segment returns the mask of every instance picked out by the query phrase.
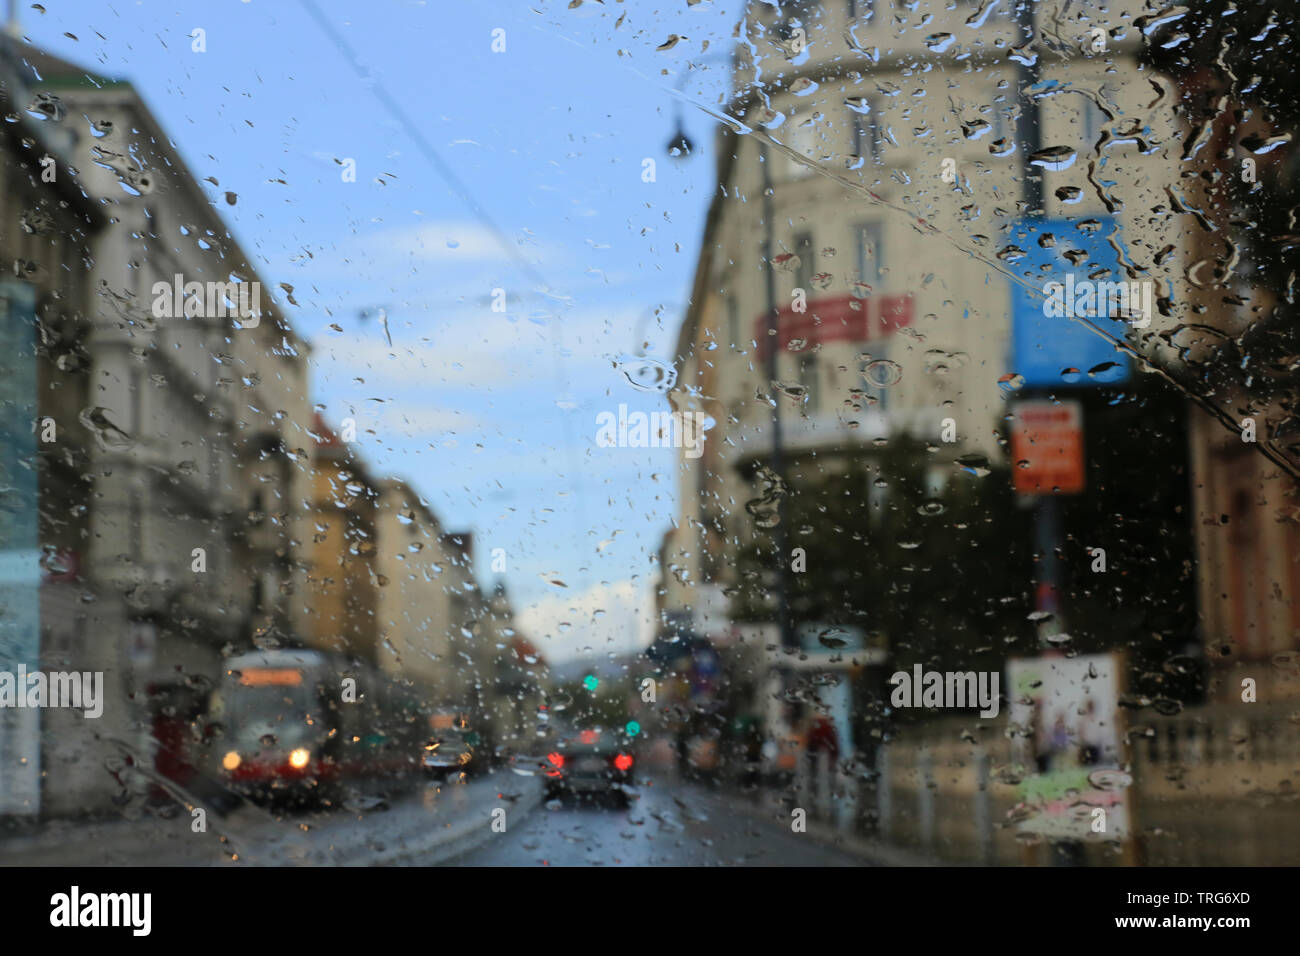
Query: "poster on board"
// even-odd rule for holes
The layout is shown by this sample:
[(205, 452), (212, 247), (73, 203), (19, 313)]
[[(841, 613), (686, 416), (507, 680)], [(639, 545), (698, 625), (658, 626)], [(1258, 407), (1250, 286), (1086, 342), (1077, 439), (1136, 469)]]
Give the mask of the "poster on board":
[(1053, 656), (1011, 660), (1007, 666), (1007, 685), (1011, 692), (1010, 720), (1017, 731), (1014, 740), (1016, 762), (1025, 768), (1015, 815), (1019, 832), (1037, 834), (1047, 838), (1088, 842), (1120, 842), (1130, 836), (1131, 824), (1127, 793), (1131, 778), (1124, 770), (1123, 734), (1119, 716), (1120, 658), (1114, 654), (1090, 654), (1073, 657)]

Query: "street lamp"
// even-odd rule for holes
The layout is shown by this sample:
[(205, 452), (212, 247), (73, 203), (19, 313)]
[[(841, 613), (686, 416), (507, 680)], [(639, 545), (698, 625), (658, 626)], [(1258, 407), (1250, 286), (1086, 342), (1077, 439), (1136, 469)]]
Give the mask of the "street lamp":
[(677, 125), (675, 133), (667, 145), (668, 152), (671, 157), (680, 159), (689, 157), (694, 146), (685, 132), (679, 115), (677, 119)]

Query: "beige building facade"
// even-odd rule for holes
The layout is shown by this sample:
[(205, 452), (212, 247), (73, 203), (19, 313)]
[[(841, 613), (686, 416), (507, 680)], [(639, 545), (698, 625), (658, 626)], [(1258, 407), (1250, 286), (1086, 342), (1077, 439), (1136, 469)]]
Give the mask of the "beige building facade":
[(101, 76), (16, 41), (6, 40), (5, 56), (16, 77), (14, 92), (40, 106), (48, 147), (78, 173), (76, 183), (106, 219), (84, 255), (65, 249), (65, 261), (89, 263), (91, 296), (73, 334), (77, 375), (62, 384), (80, 407), (65, 434), (82, 481), (91, 483), (84, 536), (68, 549), (82, 587), (79, 611), (49, 615), (50, 645), (98, 670), (119, 690), (108, 696), (103, 724), (119, 728), (86, 738), (70, 733), (56, 735), (54, 762), (77, 767), (76, 783), (46, 803), (48, 813), (84, 810), (143, 799), (158, 786), (183, 786), (192, 774), (198, 715), (226, 652), (295, 627), (294, 593), (302, 584), (303, 503), (309, 474), (307, 351), (203, 189), (137, 91), (127, 82)]
[[(704, 412), (712, 421), (700, 458), (679, 458), (679, 518), (664, 540), (660, 609), (711, 607), (715, 589), (735, 584), (735, 554), (755, 531), (746, 505), (764, 494), (755, 469), (771, 460), (773, 402), (779, 403), (788, 481), (798, 485), (802, 469), (833, 470), (838, 454), (867, 455), (905, 435), (932, 449), (929, 483), (937, 493), (953, 478), (959, 460), (1006, 464), (1005, 417), (1019, 386), (1012, 351), (1012, 289), (1016, 284), (1044, 300), (1058, 273), (1024, 265), (1026, 246), (1054, 244), (1050, 229), (1024, 230), (1026, 152), (1016, 145), (1023, 77), (1013, 52), (1023, 33), (1004, 3), (826, 3), (750, 7), (736, 49), (734, 92), (716, 139), (718, 178), (690, 300), (677, 345), (678, 379), (670, 398), (674, 410)], [(1043, 205), (1031, 211), (1048, 222), (1068, 218), (1107, 237), (1124, 268), (1090, 272), (1099, 281), (1146, 283), (1152, 307), (1169, 295), (1181, 273), (1182, 221), (1171, 215), (1165, 191), (1182, 132), (1171, 109), (1173, 85), (1140, 65), (1136, 4), (1039, 4), (1036, 25), (1054, 55), (1041, 57), (1032, 91), (1038, 110)], [(1155, 307), (1121, 332), (1130, 349), (1156, 355), (1169, 321)], [(769, 334), (765, 243), (769, 243), (778, 334)], [(887, 507), (888, 490), (866, 488), (864, 507)], [(775, 383), (768, 374), (768, 349), (777, 351)]]

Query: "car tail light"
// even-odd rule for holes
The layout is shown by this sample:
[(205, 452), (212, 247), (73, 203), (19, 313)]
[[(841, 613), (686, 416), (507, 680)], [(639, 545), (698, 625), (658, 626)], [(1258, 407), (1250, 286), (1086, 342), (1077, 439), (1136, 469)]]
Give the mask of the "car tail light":
[(634, 761), (632, 756), (627, 754), (620, 754), (615, 757), (614, 762), (615, 768), (624, 773), (633, 766)]
[(557, 752), (552, 752), (547, 755), (547, 759), (553, 768), (558, 769), (563, 768), (565, 761), (564, 755)]

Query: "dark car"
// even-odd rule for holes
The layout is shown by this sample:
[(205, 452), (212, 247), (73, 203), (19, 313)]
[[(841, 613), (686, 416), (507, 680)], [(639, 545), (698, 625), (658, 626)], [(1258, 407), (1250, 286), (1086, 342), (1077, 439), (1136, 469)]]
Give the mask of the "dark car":
[(586, 796), (596, 795), (614, 797), (625, 806), (631, 799), (629, 789), (634, 783), (635, 756), (630, 747), (613, 732), (600, 727), (570, 728), (560, 736), (556, 749), (547, 755), (545, 771), (548, 797), (565, 795)]
[(469, 728), (463, 718), (439, 714), (429, 720), (435, 730), (425, 744), (421, 762), (424, 773), (432, 778), (442, 780), (461, 773), (468, 774), (477, 769), (479, 736)]

